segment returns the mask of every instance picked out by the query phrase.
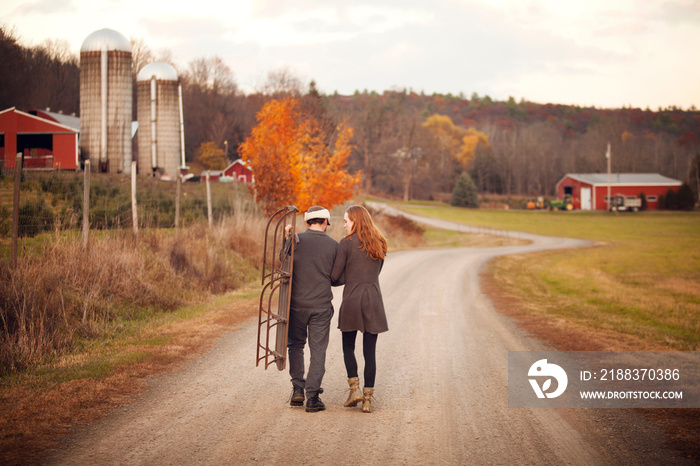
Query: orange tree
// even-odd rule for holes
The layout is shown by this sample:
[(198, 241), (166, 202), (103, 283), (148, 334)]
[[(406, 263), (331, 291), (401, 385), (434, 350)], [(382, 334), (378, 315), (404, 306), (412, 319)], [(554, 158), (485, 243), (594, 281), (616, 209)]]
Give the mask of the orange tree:
[(360, 172), (353, 175), (344, 170), (353, 147), (350, 142), (353, 130), (341, 123), (336, 129), (336, 134), (330, 143), (315, 117), (301, 114), (299, 100), (292, 98), (268, 101), (257, 114), (257, 123), (250, 135), (238, 149), (243, 161), (249, 164), (255, 176), (254, 192), (258, 203), (266, 213), (270, 214), (287, 205), (296, 205), (302, 212), (316, 204), (329, 208), (343, 203), (351, 197), (360, 180)]

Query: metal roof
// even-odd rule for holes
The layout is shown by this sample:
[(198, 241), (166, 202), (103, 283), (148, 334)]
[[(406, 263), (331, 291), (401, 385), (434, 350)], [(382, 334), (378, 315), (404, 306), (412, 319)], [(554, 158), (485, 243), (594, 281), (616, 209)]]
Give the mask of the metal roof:
[[(672, 186), (680, 186), (683, 182), (655, 173), (612, 173), (610, 176), (610, 186), (649, 186), (653, 185)], [(600, 173), (578, 174), (570, 173), (564, 176), (569, 177), (576, 180), (593, 185), (608, 185), (608, 173)]]
[(39, 109), (28, 112), (43, 118), (46, 118), (46, 116), (53, 119), (64, 126), (71, 128), (77, 131), (80, 131), (80, 118), (74, 115), (69, 115), (61, 113), (53, 112), (46, 110), (37, 110)]
[(157, 80), (168, 81), (178, 81), (178, 75), (176, 69), (171, 65), (164, 62), (153, 62), (146, 65), (138, 72), (137, 78), (137, 82), (150, 81), (154, 75)]
[(103, 46), (106, 46), (108, 51), (117, 51), (132, 52), (130, 41), (120, 33), (114, 30), (105, 27), (104, 29), (98, 30), (92, 33), (86, 38), (82, 44), (80, 52), (88, 52), (101, 51)]

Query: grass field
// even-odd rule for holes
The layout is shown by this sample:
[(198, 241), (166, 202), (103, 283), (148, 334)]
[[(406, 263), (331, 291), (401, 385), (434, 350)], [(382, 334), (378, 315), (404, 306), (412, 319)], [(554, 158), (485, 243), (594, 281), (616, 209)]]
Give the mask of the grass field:
[(540, 253), (500, 258), (493, 263), (490, 270), (502, 292), (518, 301), (526, 312), (556, 321), (566, 321), (589, 330), (617, 334), (634, 342), (635, 349), (700, 350), (700, 214), (656, 212), (617, 215), (604, 213), (524, 211), (499, 211), (460, 209), (437, 203), (414, 203), (394, 205), (411, 213), (487, 228), (528, 232), (552, 236), (574, 237), (595, 241), (595, 246), (583, 249)]

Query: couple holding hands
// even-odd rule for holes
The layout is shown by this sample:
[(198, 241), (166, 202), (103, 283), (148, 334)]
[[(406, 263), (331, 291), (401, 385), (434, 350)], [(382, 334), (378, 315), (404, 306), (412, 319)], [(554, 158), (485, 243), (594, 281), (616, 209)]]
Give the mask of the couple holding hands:
[[(319, 396), (323, 391), (321, 385), (325, 370), (325, 359), (333, 313), (331, 286), (345, 285), (337, 326), (342, 332), (343, 355), (349, 384), (349, 395), (344, 407), (355, 407), (362, 401), (362, 412), (372, 412), (376, 365), (376, 348), (377, 336), (388, 329), (378, 277), (387, 253), (387, 242), (364, 207), (354, 204), (344, 213), (344, 228), (347, 234), (339, 243), (325, 232), (330, 222), (330, 211), (320, 206), (309, 207), (304, 216), (308, 230), (295, 235), (295, 246), (288, 337), (289, 370), (293, 387), (290, 405), (302, 407), (306, 399), (306, 412), (320, 412), (326, 408)], [(355, 350), (357, 331), (363, 334), (364, 386), (361, 392)], [(308, 372), (305, 377), (304, 360), (304, 348), (308, 339), (310, 360)], [(287, 225), (285, 235), (290, 237), (291, 225)]]

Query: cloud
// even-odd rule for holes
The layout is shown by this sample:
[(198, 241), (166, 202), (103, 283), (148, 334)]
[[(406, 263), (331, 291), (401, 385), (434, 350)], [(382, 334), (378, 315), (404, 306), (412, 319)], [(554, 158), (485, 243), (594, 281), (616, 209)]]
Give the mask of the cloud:
[(76, 10), (73, 0), (40, 0), (32, 2), (26, 2), (22, 3), (7, 16), (12, 17), (33, 16), (31, 15), (46, 16), (58, 13), (68, 13)]
[(692, 0), (686, 1), (672, 1), (663, 3), (660, 7), (661, 11), (661, 17), (673, 23), (696, 23), (700, 22), (700, 3)]

